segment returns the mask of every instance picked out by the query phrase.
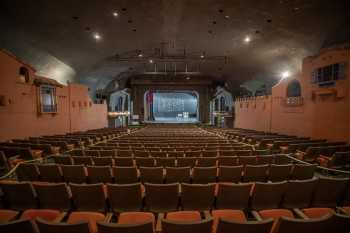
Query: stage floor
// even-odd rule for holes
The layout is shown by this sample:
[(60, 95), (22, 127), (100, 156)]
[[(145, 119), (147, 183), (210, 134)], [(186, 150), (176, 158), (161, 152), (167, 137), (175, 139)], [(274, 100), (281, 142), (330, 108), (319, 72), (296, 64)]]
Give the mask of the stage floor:
[(182, 123), (197, 123), (199, 122), (197, 118), (189, 118), (185, 119), (181, 118), (180, 119), (175, 117), (171, 118), (172, 117), (155, 117), (157, 118), (153, 121), (144, 121), (147, 123)]

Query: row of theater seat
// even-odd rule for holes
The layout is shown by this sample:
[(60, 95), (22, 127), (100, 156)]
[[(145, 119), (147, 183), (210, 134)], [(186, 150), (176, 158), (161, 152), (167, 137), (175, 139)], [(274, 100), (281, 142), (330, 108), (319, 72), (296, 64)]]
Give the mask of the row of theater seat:
[(2, 182), (0, 186), (3, 193), (1, 197), (5, 208), (16, 210), (21, 210), (37, 208), (46, 209), (57, 209), (67, 211), (72, 210), (106, 212), (111, 211), (117, 213), (128, 211), (135, 211), (146, 210), (158, 213), (169, 212), (179, 210), (193, 210), (204, 211), (214, 209), (220, 209), (261, 210), (282, 208), (286, 209), (315, 207), (320, 208), (334, 208), (338, 206), (350, 206), (350, 192), (349, 179), (321, 178), (315, 178), (309, 180), (266, 183), (257, 182), (253, 183), (246, 183), (188, 184), (184, 183), (158, 184), (142, 183), (124, 184), (75, 184), (35, 182)]
[[(317, 162), (322, 166), (339, 169), (347, 169), (350, 164), (350, 146), (345, 142), (327, 142), (327, 140), (323, 139), (298, 138), (294, 137), (272, 134), (267, 134), (263, 132), (253, 131), (248, 131), (239, 129), (229, 130), (218, 130), (217, 128), (216, 132), (226, 137), (233, 138), (237, 141), (243, 142), (247, 142), (255, 146), (255, 148), (264, 149), (268, 149), (272, 153), (296, 153), (297, 158), (312, 163)], [(233, 137), (229, 136), (231, 135), (236, 135)]]
[[(165, 218), (158, 218), (156, 232), (171, 233), (230, 233), (234, 232), (243, 233), (294, 233), (296, 228), (298, 233), (329, 233), (333, 232), (340, 233), (347, 233), (350, 225), (350, 216), (335, 213), (323, 216), (316, 219), (298, 219), (293, 217), (285, 216), (263, 219), (256, 221), (248, 221), (243, 216), (241, 211), (233, 210), (219, 210), (211, 212), (213, 216), (202, 220), (198, 212), (190, 211), (181, 211), (168, 213)], [(66, 223), (58, 222), (59, 220), (50, 218), (59, 216), (60, 212), (29, 210), (22, 215), (20, 220), (0, 224), (0, 232), (23, 233), (59, 233), (63, 232), (76, 233), (155, 233), (155, 219), (153, 213), (138, 212), (122, 213), (119, 217), (117, 223), (110, 223), (108, 218), (102, 214), (98, 213), (84, 212), (76, 212), (71, 214)], [(8, 213), (13, 215), (14, 213)]]
[(73, 150), (66, 153), (74, 156), (89, 156), (98, 157), (102, 156), (123, 157), (179, 157), (206, 157), (229, 156), (240, 156), (263, 155), (268, 155), (268, 150), (260, 151), (254, 151), (250, 149), (232, 150), (202, 150), (198, 149), (194, 150), (188, 150), (184, 151), (183, 149), (175, 151), (160, 151), (160, 148), (158, 151), (155, 149), (150, 151), (148, 150), (121, 150), (115, 149), (104, 147), (99, 150), (96, 149), (92, 150)]
[(88, 165), (104, 165), (127, 166), (145, 166), (149, 167), (156, 166), (169, 166), (171, 167), (176, 166), (181, 167), (188, 166), (192, 167), (197, 166), (205, 167), (206, 166), (218, 166), (222, 165), (227, 166), (248, 165), (271, 164), (288, 164), (294, 161), (288, 157), (284, 155), (267, 155), (265, 156), (231, 156), (209, 157), (166, 157), (168, 158), (160, 157), (113, 157), (109, 156), (105, 157), (77, 156), (54, 156), (52, 157), (55, 163), (59, 164), (70, 165), (74, 164), (77, 165), (81, 164)]
[(138, 147), (142, 147), (146, 148), (151, 147), (170, 148), (182, 147), (190, 147), (194, 146), (195, 147), (199, 146), (204, 147), (211, 147), (215, 146), (222, 147), (235, 147), (247, 145), (247, 144), (225, 139), (221, 139), (217, 140), (217, 138), (206, 139), (201, 137), (192, 138), (189, 140), (184, 137), (180, 139), (173, 138), (167, 139), (164, 138), (156, 139), (154, 137), (150, 138), (143, 138), (125, 139), (126, 136), (120, 138), (97, 143), (96, 145), (106, 146), (111, 145), (121, 147), (131, 147), (129, 148)]
[[(251, 212), (257, 221), (253, 225), (259, 224), (270, 218), (277, 219), (283, 217), (316, 219), (311, 222), (320, 221), (329, 214), (334, 215), (336, 211), (335, 206), (350, 204), (349, 196), (350, 192), (348, 179), (328, 179), (323, 178), (304, 181), (295, 181), (275, 183), (199, 185), (184, 184), (180, 186), (176, 184), (163, 185), (145, 184), (144, 203), (142, 199), (142, 188), (141, 184), (119, 185), (108, 184), (104, 190), (104, 185), (83, 185), (71, 184), (69, 190), (65, 184), (39, 184), (33, 183), (34, 191), (30, 183), (7, 183), (1, 185), (7, 207), (16, 210), (28, 210), (21, 214), (29, 218), (36, 216), (42, 217), (46, 220), (56, 219), (59, 215), (53, 216), (52, 210), (59, 214), (63, 211), (72, 210), (68, 218), (68, 223), (74, 223), (79, 220), (90, 220), (90, 232), (96, 233), (96, 221), (103, 221), (110, 215), (107, 209), (109, 205), (114, 213), (119, 213), (118, 224), (128, 224), (147, 219), (152, 221), (152, 231), (140, 231), (144, 232), (152, 232), (155, 219), (151, 213), (129, 212), (143, 209), (155, 213), (167, 213), (165, 218), (169, 220), (202, 222), (211, 221), (211, 217), (208, 212), (204, 212), (207, 219), (202, 220), (199, 211), (206, 211), (215, 207), (220, 208), (211, 212), (214, 222), (213, 230), (209, 227), (201, 231), (193, 226), (189, 229), (183, 228), (176, 228), (178, 232), (216, 232), (218, 222), (220, 218), (237, 221), (242, 224), (247, 223), (247, 218)], [(245, 226), (247, 228), (227, 228), (224, 232), (240, 232), (239, 229), (246, 233), (263, 231)], [(163, 232), (167, 232), (166, 222), (161, 219)], [(344, 230), (343, 226), (349, 226), (349, 220), (337, 224), (345, 224), (338, 230)], [(349, 214), (350, 207), (338, 209)], [(54, 194), (62, 198), (52, 198)], [(180, 206), (183, 211), (177, 212)], [(158, 214), (158, 219), (164, 217)], [(272, 221), (270, 222), (269, 229), (271, 229)], [(282, 232), (295, 232), (295, 228), (291, 231)], [(312, 228), (312, 232), (319, 232)], [(338, 233), (347, 231), (333, 231)], [(37, 210), (39, 204), (41, 210)], [(10, 223), (4, 226), (9, 227)], [(295, 222), (303, 221), (299, 219)]]
[(207, 167), (141, 167), (137, 168), (136, 166), (124, 167), (97, 166), (71, 165), (43, 164), (21, 164), (16, 171), (18, 180), (25, 181), (65, 182), (82, 183), (131, 183), (140, 181), (154, 183), (190, 182), (197, 183), (228, 182), (242, 182), (258, 181), (262, 182), (273, 181), (280, 181), (292, 179), (298, 180), (309, 179), (314, 177), (315, 165), (294, 164), (278, 165), (261, 165), (231, 166)]

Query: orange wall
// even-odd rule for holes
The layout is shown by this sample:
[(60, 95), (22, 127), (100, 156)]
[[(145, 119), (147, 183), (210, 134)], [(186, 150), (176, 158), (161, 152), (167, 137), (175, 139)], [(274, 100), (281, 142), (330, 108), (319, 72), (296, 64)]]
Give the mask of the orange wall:
[[(307, 136), (315, 138), (325, 138), (331, 140), (343, 140), (350, 143), (350, 99), (349, 95), (350, 83), (350, 49), (334, 49), (321, 51), (319, 55), (305, 58), (303, 61), (302, 71), (300, 75), (283, 80), (272, 88), (272, 95), (264, 101), (269, 103), (271, 107), (264, 110), (260, 108), (255, 109), (252, 107), (257, 100), (253, 99), (238, 99), (235, 103), (236, 118), (235, 127), (262, 130), (270, 132), (276, 132), (293, 135), (303, 136)], [(339, 62), (347, 62), (348, 66), (346, 79), (337, 81), (335, 87), (321, 88), (316, 84), (311, 84), (311, 74), (314, 69)], [(285, 104), (288, 84), (294, 79), (300, 80), (302, 91), (303, 104), (295, 106), (289, 106)], [(250, 106), (248, 109), (240, 107), (248, 105)]]
[(271, 96), (264, 96), (260, 97), (247, 98), (236, 100), (235, 105), (235, 127), (248, 129), (252, 129), (262, 131), (270, 131), (271, 117)]
[[(35, 70), (28, 65), (24, 64), (13, 56), (0, 50), (0, 95), (5, 97), (6, 106), (0, 106), (0, 140), (5, 140), (17, 138), (24, 138), (30, 136), (35, 136), (57, 134), (106, 127), (107, 125), (107, 108), (106, 104), (93, 104), (89, 96), (87, 87), (83, 85), (75, 84), (56, 88), (58, 114), (39, 114), (38, 111), (37, 97), (39, 88), (33, 84), (35, 74)], [(25, 66), (29, 69), (30, 83), (21, 83), (18, 74), (20, 66)]]

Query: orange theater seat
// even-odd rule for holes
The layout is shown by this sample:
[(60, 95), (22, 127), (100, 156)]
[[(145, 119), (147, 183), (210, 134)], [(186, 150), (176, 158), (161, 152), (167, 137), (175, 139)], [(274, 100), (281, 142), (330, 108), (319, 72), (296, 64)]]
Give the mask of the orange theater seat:
[(329, 208), (306, 208), (308, 209), (303, 209), (302, 211), (308, 218), (312, 218), (312, 219), (325, 217), (326, 215), (330, 215), (335, 214), (335, 211), (333, 209)]
[(150, 221), (154, 223), (153, 224), (155, 223), (155, 218), (153, 214), (148, 212), (124, 212), (119, 215), (118, 223), (121, 224), (136, 224), (150, 222)]
[(90, 230), (91, 233), (97, 233), (97, 224), (95, 224), (99, 221), (104, 221), (105, 219), (105, 215), (100, 213), (94, 212), (86, 212), (81, 211), (77, 212), (72, 212), (69, 217), (67, 222), (70, 223), (77, 223), (83, 221), (88, 221)]
[(213, 218), (216, 219), (223, 218), (229, 220), (233, 220), (237, 222), (242, 222), (242, 223), (247, 221), (247, 220), (243, 211), (239, 210), (230, 210), (226, 209), (228, 210), (213, 210), (212, 213)]
[(239, 210), (231, 210), (228, 209), (224, 210), (214, 210), (212, 211), (212, 215), (214, 220), (213, 225), (213, 233), (214, 233), (217, 231), (217, 227), (220, 219), (229, 220), (234, 220), (232, 221), (243, 223), (247, 221), (246, 217), (243, 211)]
[(25, 219), (34, 220), (37, 218), (40, 218), (46, 221), (54, 221), (60, 217), (61, 212), (57, 210), (45, 209), (28, 209), (23, 212), (21, 216), (21, 219)]
[(199, 221), (201, 220), (201, 217), (200, 212), (196, 211), (176, 211), (174, 212), (169, 212), (166, 217), (166, 219), (174, 221), (188, 222)]
[(17, 211), (9, 210), (2, 209), (1, 211), (0, 209), (0, 223), (3, 223), (11, 221), (15, 219), (18, 214), (18, 212)]
[(275, 220), (280, 219), (278, 218), (283, 217), (294, 218), (292, 211), (285, 209), (273, 209), (269, 210), (263, 210), (258, 212), (260, 216), (262, 219), (266, 219), (273, 218)]

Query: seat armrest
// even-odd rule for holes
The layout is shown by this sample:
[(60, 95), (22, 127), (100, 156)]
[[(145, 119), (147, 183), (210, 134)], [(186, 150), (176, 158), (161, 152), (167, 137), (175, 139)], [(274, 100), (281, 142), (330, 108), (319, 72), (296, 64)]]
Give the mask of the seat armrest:
[(207, 210), (202, 212), (204, 212), (205, 219), (211, 219), (212, 217), (210, 213), (211, 212)]
[(67, 216), (67, 212), (63, 212), (52, 222), (57, 223), (62, 222), (65, 217)]
[(341, 214), (349, 215), (347, 211), (342, 207), (336, 207), (336, 211)]
[(16, 156), (12, 156), (8, 158), (9, 161), (17, 159), (20, 159), (20, 155), (14, 155)]
[(157, 219), (155, 232), (162, 232), (162, 227), (161, 223), (165, 216), (165, 214), (163, 213), (158, 213)]
[(113, 214), (114, 213), (108, 212), (107, 211), (106, 218), (105, 217), (104, 222), (108, 223), (111, 222), (111, 221)]
[(257, 221), (262, 221), (263, 220), (257, 211), (251, 211), (252, 214)]
[(293, 212), (299, 217), (303, 219), (309, 219), (301, 210), (297, 208), (293, 208)]

